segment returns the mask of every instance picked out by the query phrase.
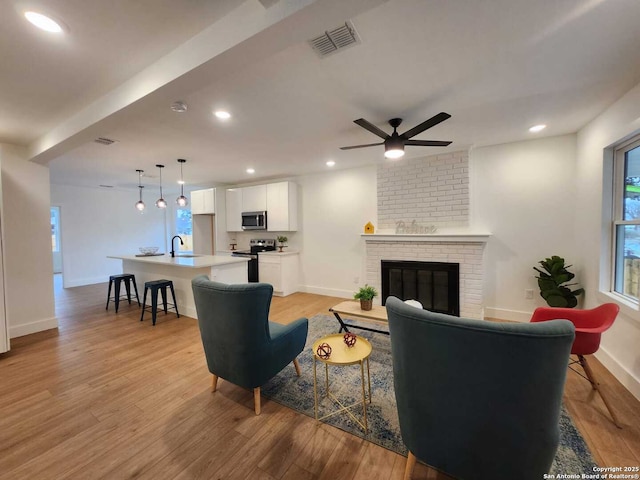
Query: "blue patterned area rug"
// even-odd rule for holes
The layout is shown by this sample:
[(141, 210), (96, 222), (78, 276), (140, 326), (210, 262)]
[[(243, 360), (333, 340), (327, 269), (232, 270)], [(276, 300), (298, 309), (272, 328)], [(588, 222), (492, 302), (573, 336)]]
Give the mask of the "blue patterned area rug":
[[(341, 413), (327, 418), (324, 422), (403, 455), (408, 454), (400, 434), (393, 383), (390, 342), (388, 335), (373, 333), (361, 330), (356, 330), (357, 335), (365, 337), (371, 342), (373, 349), (370, 360), (372, 403), (367, 406), (368, 425), (369, 429), (367, 434), (345, 414)], [(313, 382), (313, 359), (310, 346), (319, 337), (338, 332), (339, 328), (338, 321), (331, 315), (317, 315), (309, 319), (309, 332), (306, 347), (298, 358), (301, 370), (301, 376), (297, 377), (293, 368), (285, 368), (282, 372), (261, 388), (261, 393), (266, 397), (309, 416), (314, 417)], [(563, 407), (560, 422), (560, 444), (550, 473), (579, 474), (593, 471), (592, 467), (596, 465), (583, 439)], [(342, 367), (329, 367), (330, 391), (345, 404), (349, 405), (361, 399), (360, 369), (358, 365)], [(320, 417), (337, 409), (333, 401), (322, 395), (324, 388), (324, 366), (318, 362), (319, 402)], [(355, 407), (351, 410), (357, 418), (361, 418), (363, 408)]]

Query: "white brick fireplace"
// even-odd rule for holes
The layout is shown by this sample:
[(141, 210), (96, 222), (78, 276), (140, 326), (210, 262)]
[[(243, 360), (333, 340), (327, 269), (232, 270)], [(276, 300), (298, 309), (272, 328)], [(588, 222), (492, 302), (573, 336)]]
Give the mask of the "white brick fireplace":
[(482, 291), (483, 277), (483, 259), (484, 247), (489, 235), (485, 234), (436, 235), (364, 235), (366, 246), (366, 282), (381, 291), (381, 260), (411, 260), (416, 261), (458, 263), (460, 270), (459, 286), (460, 290), (460, 315), (463, 317), (483, 319), (483, 295)]
[[(454, 263), (459, 263), (460, 316), (472, 318), (483, 318), (483, 259), (484, 247), (490, 236), (488, 233), (472, 233), (469, 227), (469, 191), (468, 152), (461, 151), (407, 160), (402, 162), (388, 162), (379, 166), (377, 171), (378, 229), (375, 235), (364, 235), (366, 243), (366, 282), (381, 290), (381, 260), (400, 260)], [(398, 228), (400, 224), (415, 229), (402, 235)], [(430, 228), (455, 233), (420, 234), (428, 232)], [(414, 230), (427, 228), (419, 233)]]

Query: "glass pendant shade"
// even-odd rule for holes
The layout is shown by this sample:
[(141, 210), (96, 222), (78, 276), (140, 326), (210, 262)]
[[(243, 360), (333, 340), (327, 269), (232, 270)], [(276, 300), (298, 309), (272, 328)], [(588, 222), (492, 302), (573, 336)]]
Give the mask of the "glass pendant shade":
[(159, 181), (160, 197), (155, 203), (156, 207), (161, 208), (166, 208), (167, 204), (163, 197), (162, 184), (162, 168), (164, 168), (164, 165), (157, 164), (156, 167), (159, 168)]
[(176, 203), (181, 207), (186, 207), (189, 203), (187, 198), (184, 194), (184, 190), (183, 169), (183, 164), (187, 162), (186, 161), (185, 159), (177, 159), (177, 161), (180, 165), (180, 178), (181, 192), (180, 196), (176, 199)]
[(139, 198), (138, 202), (136, 202), (135, 206), (137, 210), (141, 212), (145, 209), (145, 205), (142, 199), (142, 190), (144, 187), (141, 183), (141, 176), (144, 171), (142, 170), (135, 170), (138, 172), (139, 178), (139, 186), (138, 184), (139, 192)]

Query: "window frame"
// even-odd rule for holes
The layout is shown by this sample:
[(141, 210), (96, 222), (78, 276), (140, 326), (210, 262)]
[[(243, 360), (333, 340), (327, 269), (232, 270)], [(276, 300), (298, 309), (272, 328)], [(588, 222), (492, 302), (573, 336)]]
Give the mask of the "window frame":
[[(613, 154), (613, 197), (611, 229), (611, 273), (609, 289), (610, 294), (617, 296), (626, 303), (628, 302), (636, 308), (640, 307), (640, 299), (624, 293), (624, 284), (622, 287), (623, 292), (617, 292), (616, 287), (619, 274), (620, 276), (625, 274), (618, 269), (620, 264), (618, 256), (619, 244), (618, 230), (620, 226), (631, 225), (640, 227), (640, 218), (633, 220), (624, 220), (626, 185), (625, 180), (627, 176), (626, 171), (627, 164), (626, 159), (628, 152), (640, 147), (640, 136), (634, 136), (633, 138), (615, 147)], [(623, 254), (622, 265), (624, 265), (624, 252)]]

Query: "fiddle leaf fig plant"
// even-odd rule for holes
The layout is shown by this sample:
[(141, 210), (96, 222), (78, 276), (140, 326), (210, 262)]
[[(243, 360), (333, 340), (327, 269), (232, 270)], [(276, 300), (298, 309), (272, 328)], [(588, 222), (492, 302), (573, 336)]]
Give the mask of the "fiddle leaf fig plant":
[(542, 268), (533, 267), (539, 274), (537, 277), (541, 297), (544, 298), (548, 305), (552, 307), (558, 307), (573, 308), (577, 306), (577, 297), (584, 293), (584, 288), (579, 288), (571, 291), (570, 287), (578, 284), (576, 283), (569, 283), (576, 275), (567, 270), (573, 265), (565, 265), (565, 259), (556, 255), (538, 262)]

